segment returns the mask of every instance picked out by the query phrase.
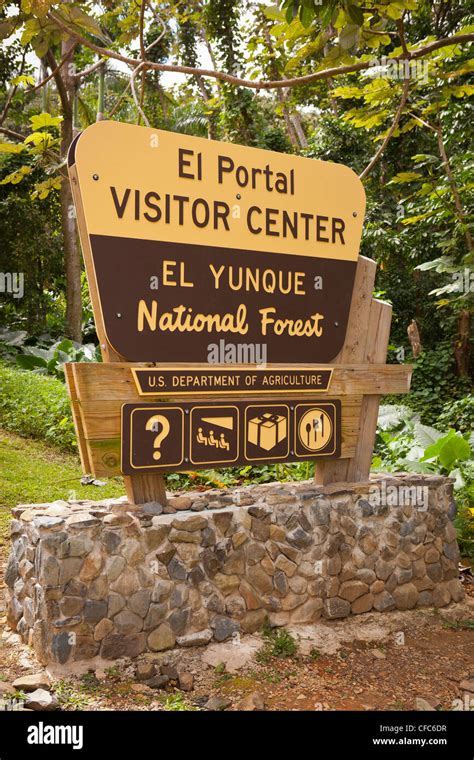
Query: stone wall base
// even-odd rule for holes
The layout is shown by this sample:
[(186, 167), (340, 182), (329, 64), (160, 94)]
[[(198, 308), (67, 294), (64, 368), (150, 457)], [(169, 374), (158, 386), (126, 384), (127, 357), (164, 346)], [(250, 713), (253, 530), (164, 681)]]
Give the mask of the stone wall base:
[(98, 655), (106, 659), (137, 656), (143, 652), (224, 641), (239, 633), (259, 630), (267, 619), (274, 626), (315, 622), (321, 615), (330, 620), (366, 612), (445, 606), (464, 597), (458, 577), (459, 554), (453, 522), (455, 509), (451, 481), (440, 476), (380, 476), (366, 483), (319, 487), (312, 482), (280, 483), (173, 496), (165, 510), (157, 502), (135, 507), (123, 500), (25, 505), (13, 509), (12, 549), (5, 577), (10, 593), (8, 622), (34, 649), (43, 664), (88, 659)]

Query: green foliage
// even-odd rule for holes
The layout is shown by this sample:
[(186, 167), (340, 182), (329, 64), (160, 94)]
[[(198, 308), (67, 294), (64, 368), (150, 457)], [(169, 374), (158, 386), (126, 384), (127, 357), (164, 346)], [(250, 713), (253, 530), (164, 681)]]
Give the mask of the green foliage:
[(63, 450), (75, 451), (77, 446), (70, 405), (65, 385), (56, 378), (39, 375), (33, 372), (8, 367), (0, 363), (0, 426), (7, 430), (29, 437), (44, 440)]
[(198, 708), (194, 706), (190, 706), (186, 701), (185, 696), (181, 693), (176, 693), (169, 695), (164, 703), (164, 711), (194, 711), (198, 709)]
[(264, 645), (258, 652), (256, 657), (257, 661), (263, 664), (268, 663), (273, 658), (283, 659), (293, 657), (297, 652), (298, 647), (296, 641), (286, 629), (282, 628), (271, 628), (268, 622), (264, 625), (262, 633), (264, 640)]
[(414, 371), (412, 381), (411, 390), (404, 400), (411, 408), (419, 413), (423, 421), (429, 424), (435, 424), (439, 416), (450, 402), (458, 400), (470, 391), (470, 382), (468, 378), (463, 379), (456, 376), (451, 344), (446, 341), (441, 341), (434, 349), (423, 351), (420, 356), (414, 363)]
[(471, 393), (464, 397), (455, 401), (450, 401), (444, 405), (438, 419), (438, 423), (441, 429), (455, 428), (463, 433), (468, 433), (474, 429), (474, 397)]

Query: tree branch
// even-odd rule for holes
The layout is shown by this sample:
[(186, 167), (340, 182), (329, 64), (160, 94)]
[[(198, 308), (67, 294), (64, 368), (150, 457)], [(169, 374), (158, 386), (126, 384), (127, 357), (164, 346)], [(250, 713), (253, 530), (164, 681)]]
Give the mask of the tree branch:
[(25, 94), (30, 94), (35, 92), (40, 89), (44, 86), (54, 77), (55, 77), (66, 62), (70, 57), (72, 50), (71, 50), (62, 57), (60, 61), (57, 65), (51, 72), (48, 76), (46, 76), (43, 80), (33, 87), (27, 89)]
[(386, 136), (378, 150), (367, 166), (359, 176), (360, 180), (364, 179), (371, 170), (380, 159), (386, 148), (398, 125), (408, 98), (410, 83), (410, 79), (408, 78), (404, 80), (402, 96), (392, 124)]
[[(165, 72), (180, 73), (194, 76), (199, 75), (216, 79), (231, 84), (257, 90), (265, 90), (299, 86), (312, 83), (324, 79), (365, 70), (371, 67), (370, 61), (327, 69), (290, 79), (284, 79), (273, 81), (249, 80), (219, 71), (204, 69), (188, 66), (156, 63), (151, 61), (131, 58), (120, 54), (110, 49), (99, 46), (71, 29), (54, 12), (49, 12), (48, 17), (55, 25), (85, 46), (103, 56), (121, 61), (133, 67), (146, 63), (146, 68)], [(397, 61), (409, 60), (421, 58), (441, 48), (456, 44), (460, 44), (474, 41), (474, 33), (468, 33), (461, 35), (454, 35), (435, 41), (413, 51), (393, 58), (392, 60)]]
[[(53, 74), (61, 102), (64, 118), (72, 118), (72, 106), (69, 100), (65, 85), (60, 73), (60, 68), (51, 49), (48, 49), (45, 57), (48, 62), (48, 64), (54, 73)], [(64, 57), (67, 58), (73, 51), (72, 47)]]
[(22, 142), (26, 139), (26, 135), (23, 135), (7, 128), (1, 127), (0, 128), (0, 134), (4, 134), (12, 139)]
[(89, 75), (98, 69), (102, 64), (106, 62), (107, 58), (104, 57), (100, 59), (95, 63), (78, 73), (74, 74), (73, 78), (76, 83), (80, 82), (81, 80)]

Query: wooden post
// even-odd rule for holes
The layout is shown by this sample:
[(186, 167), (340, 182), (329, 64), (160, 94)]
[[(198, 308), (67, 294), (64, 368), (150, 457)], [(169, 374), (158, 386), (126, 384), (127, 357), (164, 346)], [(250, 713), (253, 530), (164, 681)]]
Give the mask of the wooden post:
[[(392, 309), (390, 305), (372, 298), (376, 269), (376, 262), (361, 256), (358, 262), (345, 345), (334, 362), (336, 366), (341, 363), (356, 364), (380, 364), (385, 362), (389, 338)], [(363, 481), (369, 478), (380, 399), (380, 395), (363, 395), (360, 411), (359, 427), (354, 457), (350, 458), (316, 463), (315, 470), (315, 480), (318, 484), (325, 485), (337, 482)]]

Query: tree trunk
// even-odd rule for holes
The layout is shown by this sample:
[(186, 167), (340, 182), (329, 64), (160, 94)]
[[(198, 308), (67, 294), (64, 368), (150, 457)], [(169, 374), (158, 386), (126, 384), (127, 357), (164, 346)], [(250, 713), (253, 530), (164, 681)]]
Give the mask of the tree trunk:
[(457, 333), (454, 344), (454, 352), (457, 368), (457, 374), (461, 377), (468, 377), (470, 373), (470, 324), (471, 318), (469, 309), (462, 309), (459, 313), (457, 323)]
[(408, 336), (411, 346), (414, 359), (416, 359), (420, 356), (422, 349), (420, 336), (418, 326), (416, 320), (413, 319), (407, 329)]
[[(82, 335), (81, 259), (80, 249), (77, 232), (74, 207), (71, 189), (68, 178), (64, 175), (60, 190), (61, 224), (63, 236), (64, 255), (66, 279), (66, 329), (68, 337), (81, 343)], [(66, 158), (68, 150), (73, 138), (73, 104), (75, 92), (74, 70), (72, 64), (72, 54), (77, 43), (70, 37), (61, 43), (61, 57), (65, 56), (69, 51), (71, 55), (69, 60), (54, 77), (58, 91), (63, 119), (61, 123), (61, 138), (60, 147), (62, 156)], [(46, 56), (51, 70), (54, 70), (57, 64), (51, 49)]]

